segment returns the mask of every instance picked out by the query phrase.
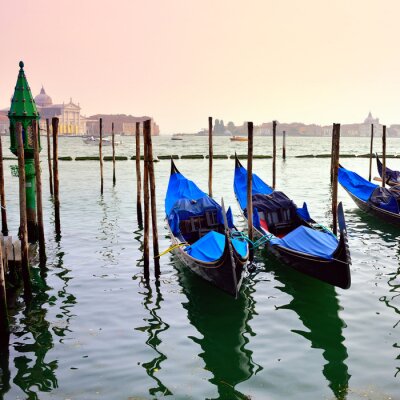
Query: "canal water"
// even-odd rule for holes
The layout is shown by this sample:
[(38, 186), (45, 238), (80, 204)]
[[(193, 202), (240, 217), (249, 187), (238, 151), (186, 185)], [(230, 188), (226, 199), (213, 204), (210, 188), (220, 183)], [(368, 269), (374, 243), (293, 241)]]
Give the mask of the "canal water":
[[(398, 230), (362, 213), (343, 190), (339, 189), (339, 199), (344, 203), (352, 260), (352, 287), (348, 290), (337, 289), (290, 270), (261, 251), (256, 254), (256, 268), (244, 281), (239, 298), (235, 300), (202, 281), (168, 255), (161, 257), (161, 281), (158, 287), (152, 279), (150, 289), (143, 284), (142, 231), (137, 227), (135, 162), (130, 160), (117, 162), (117, 185), (112, 188), (112, 162), (105, 162), (105, 195), (100, 196), (99, 166), (97, 161), (59, 161), (62, 239), (55, 240), (53, 207), (49, 194), (45, 141), (42, 137), (45, 229), (48, 255), (47, 272), (42, 275), (35, 264), (32, 269), (35, 297), (28, 310), (19, 298), (11, 312), (12, 331), (9, 355), (1, 358), (0, 399), (54, 399), (67, 400), (118, 399), (133, 400), (169, 397), (175, 399), (400, 399), (400, 247)], [(329, 153), (330, 138), (289, 138), (287, 142), (287, 160), (277, 160), (277, 185), (299, 205), (306, 200), (313, 218), (324, 225), (330, 225), (329, 158), (295, 158), (296, 155)], [(232, 207), (237, 226), (244, 228), (232, 190), (234, 160), (214, 160), (214, 196)], [(170, 137), (154, 137), (154, 155), (183, 154), (206, 154), (208, 146), (206, 137), (184, 137), (182, 141), (171, 141)], [(170, 168), (169, 160), (156, 163), (157, 207), (160, 249), (167, 249), (170, 243), (165, 226), (163, 205)], [(10, 167), (16, 161), (5, 161), (7, 206), (11, 233), (15, 236), (18, 228), (18, 179), (11, 176)], [(207, 191), (208, 160), (176, 160), (179, 170)], [(97, 147), (84, 144), (81, 138), (60, 138), (59, 156), (97, 155)], [(215, 141), (214, 154), (246, 154), (247, 144), (230, 142), (228, 138), (218, 137)], [(368, 138), (342, 138), (342, 153), (361, 154), (369, 152)], [(343, 158), (341, 163), (364, 176), (368, 176), (368, 158)], [(271, 182), (272, 160), (254, 160), (253, 170), (267, 182)], [(131, 156), (134, 152), (134, 138), (122, 137), (116, 154)], [(255, 154), (271, 154), (271, 138), (255, 137)], [(388, 153), (396, 154), (400, 140), (389, 138)], [(400, 170), (400, 159), (390, 159), (387, 166)], [(7, 138), (3, 138), (3, 149), (9, 146)], [(111, 148), (105, 147), (105, 155), (111, 154)]]

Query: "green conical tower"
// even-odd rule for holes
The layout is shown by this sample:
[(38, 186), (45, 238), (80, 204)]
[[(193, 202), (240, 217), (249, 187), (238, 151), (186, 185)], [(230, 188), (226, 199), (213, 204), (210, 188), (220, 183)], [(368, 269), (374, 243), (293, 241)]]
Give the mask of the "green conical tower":
[[(10, 149), (16, 156), (18, 144), (16, 136), (16, 123), (21, 121), (24, 146), (26, 186), (27, 219), (28, 235), (29, 242), (35, 242), (37, 238), (36, 205), (36, 188), (35, 175), (33, 147), (34, 148), (32, 123), (35, 119), (39, 128), (39, 121), (40, 117), (24, 72), (24, 63), (20, 61), (19, 66), (20, 68), (17, 81), (8, 116), (10, 121)], [(40, 135), (38, 135), (39, 145), (40, 150)]]

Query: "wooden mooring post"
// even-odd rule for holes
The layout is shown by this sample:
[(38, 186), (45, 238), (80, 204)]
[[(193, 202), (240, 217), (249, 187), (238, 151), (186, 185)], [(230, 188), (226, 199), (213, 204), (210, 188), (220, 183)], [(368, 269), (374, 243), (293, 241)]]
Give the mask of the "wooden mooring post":
[(382, 130), (382, 185), (383, 189), (385, 187), (386, 179), (386, 125), (383, 125)]
[(2, 227), (1, 231), (4, 236), (8, 236), (7, 216), (6, 207), (5, 191), (4, 184), (4, 176), (3, 159), (2, 144), (2, 140), (0, 136), (0, 194), (1, 216), (1, 221)]
[(286, 158), (286, 131), (283, 131), (283, 140), (282, 153), (282, 157), (284, 161)]
[(209, 177), (208, 182), (209, 196), (212, 197), (212, 186), (213, 166), (213, 140), (212, 133), (213, 125), (212, 127), (213, 121), (212, 117), (208, 117), (209, 139)]
[(276, 186), (276, 131), (277, 121), (273, 121), (273, 154), (272, 171), (273, 177), (272, 186), (274, 190)]
[(58, 135), (59, 117), (53, 117), (52, 120), (53, 142), (53, 168), (54, 190), (54, 196), (55, 218), (55, 227), (56, 235), (61, 235), (60, 212), (59, 185), (58, 162)]
[(36, 188), (37, 212), (38, 235), (39, 247), (39, 263), (41, 268), (45, 268), (46, 260), (45, 237), (44, 232), (42, 194), (42, 189), (41, 172), (39, 154), (39, 134), (38, 125), (36, 120), (32, 121), (33, 128), (34, 160), (35, 166)]
[(136, 121), (136, 132), (135, 136), (136, 140), (136, 155), (135, 159), (136, 167), (137, 194), (137, 206), (136, 204), (137, 210), (137, 217), (138, 225), (141, 229), (143, 225), (142, 207), (141, 202), (141, 179), (140, 156), (140, 123)]
[(369, 181), (371, 181), (372, 177), (372, 164), (373, 152), (373, 148), (374, 130), (374, 126), (375, 125), (371, 124), (371, 133), (370, 148), (370, 152), (369, 169)]
[[(247, 208), (248, 230), (248, 236), (250, 241), (253, 242), (253, 215), (252, 192), (252, 173), (253, 151), (253, 122), (248, 122), (248, 146), (247, 169)], [(250, 243), (249, 261), (252, 262), (254, 258), (254, 248)]]
[(47, 146), (47, 155), (48, 161), (49, 177), (49, 181), (50, 195), (53, 196), (53, 175), (52, 170), (51, 155), (51, 151), (50, 132), (49, 119), (46, 119), (46, 126)]
[(0, 242), (0, 348), (2, 343), (6, 342), (9, 334), (9, 323), (6, 292), (5, 279), (5, 271), (3, 261), (2, 246)]
[(28, 255), (28, 242), (27, 221), (26, 198), (26, 188), (25, 169), (24, 148), (22, 132), (22, 126), (21, 122), (16, 122), (16, 129), (18, 148), (18, 164), (19, 186), (20, 219), (20, 225), (19, 232), (21, 243), (21, 266), (24, 289), (24, 296), (27, 301), (31, 300), (32, 294), (30, 274)]
[(100, 118), (99, 123), (100, 136), (99, 145), (99, 152), (100, 170), (101, 187), (100, 192), (102, 196), (103, 194), (103, 167), (102, 148), (102, 118)]
[(332, 230), (335, 235), (337, 235), (337, 209), (338, 187), (338, 171), (339, 165), (340, 143), (340, 124), (333, 124), (333, 135), (334, 135), (332, 159), (332, 226)]
[(144, 228), (143, 247), (144, 273), (144, 277), (147, 282), (150, 276), (149, 271), (149, 243), (150, 221), (150, 204), (149, 181), (149, 158), (147, 140), (147, 135), (145, 134), (144, 123), (143, 126), (144, 155), (143, 191), (144, 199)]
[(113, 170), (113, 186), (117, 185), (116, 184), (116, 178), (115, 161), (115, 139), (114, 126), (114, 122), (112, 122), (112, 152)]
[(333, 174), (334, 156), (335, 137), (335, 129), (336, 124), (334, 123), (332, 128), (332, 132), (331, 149), (331, 156), (330, 175), (330, 182), (332, 186), (333, 180)]
[(152, 148), (151, 125), (151, 120), (145, 120), (143, 127), (144, 127), (143, 131), (145, 138), (146, 136), (145, 142), (146, 146), (145, 153), (147, 153), (148, 173), (149, 183), (150, 189), (151, 211), (152, 232), (153, 244), (153, 252), (154, 260), (155, 276), (158, 280), (160, 273), (160, 263), (158, 237), (157, 219), (156, 202), (156, 187), (154, 169), (153, 153)]

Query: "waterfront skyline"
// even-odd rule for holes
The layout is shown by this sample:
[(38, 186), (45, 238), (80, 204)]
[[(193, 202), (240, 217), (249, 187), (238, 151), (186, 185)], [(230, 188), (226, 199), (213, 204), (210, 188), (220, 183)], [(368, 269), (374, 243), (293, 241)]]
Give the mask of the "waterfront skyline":
[(48, 0), (22, 1), (3, 4), (4, 15), (0, 30), (3, 39), (3, 61), (0, 65), (0, 108), (9, 106), (15, 83), (19, 61), (24, 59), (26, 72), (33, 93), (39, 93), (42, 83), (55, 98), (73, 97), (78, 99), (88, 115), (96, 113), (150, 115), (160, 124), (161, 133), (196, 132), (207, 125), (209, 115), (239, 124), (250, 119), (256, 124), (275, 119), (279, 121), (313, 123), (328, 125), (335, 121), (345, 124), (363, 120), (366, 110), (372, 110), (387, 126), (399, 122), (397, 99), (400, 87), (400, 58), (391, 50), (397, 47), (397, 16), (400, 10), (398, 2), (390, 0), (386, 2), (350, 0), (333, 2), (310, 0), (285, 2), (253, 1), (245, 5), (239, 0), (188, 2), (180, 0), (144, 2), (133, 0), (115, 0), (111, 8), (109, 2), (88, 0), (84, 2), (72, 1), (62, 9)]

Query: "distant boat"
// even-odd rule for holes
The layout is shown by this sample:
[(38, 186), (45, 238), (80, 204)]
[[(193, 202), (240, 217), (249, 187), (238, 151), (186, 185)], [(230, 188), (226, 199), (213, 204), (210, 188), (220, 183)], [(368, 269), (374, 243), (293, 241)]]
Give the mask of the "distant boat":
[[(83, 139), (83, 142), (87, 144), (98, 145), (100, 141), (100, 138), (91, 136), (92, 137), (87, 137)], [(112, 140), (109, 138), (103, 138), (102, 140), (102, 144), (106, 146), (111, 146), (112, 144)], [(115, 141), (115, 145), (117, 145), (121, 143), (122, 142), (119, 142)]]
[(233, 136), (229, 139), (232, 141), (242, 141), (240, 142), (248, 141), (248, 138), (245, 136)]
[(174, 137), (174, 136), (170, 139), (173, 140), (183, 140), (183, 138), (178, 137)]

